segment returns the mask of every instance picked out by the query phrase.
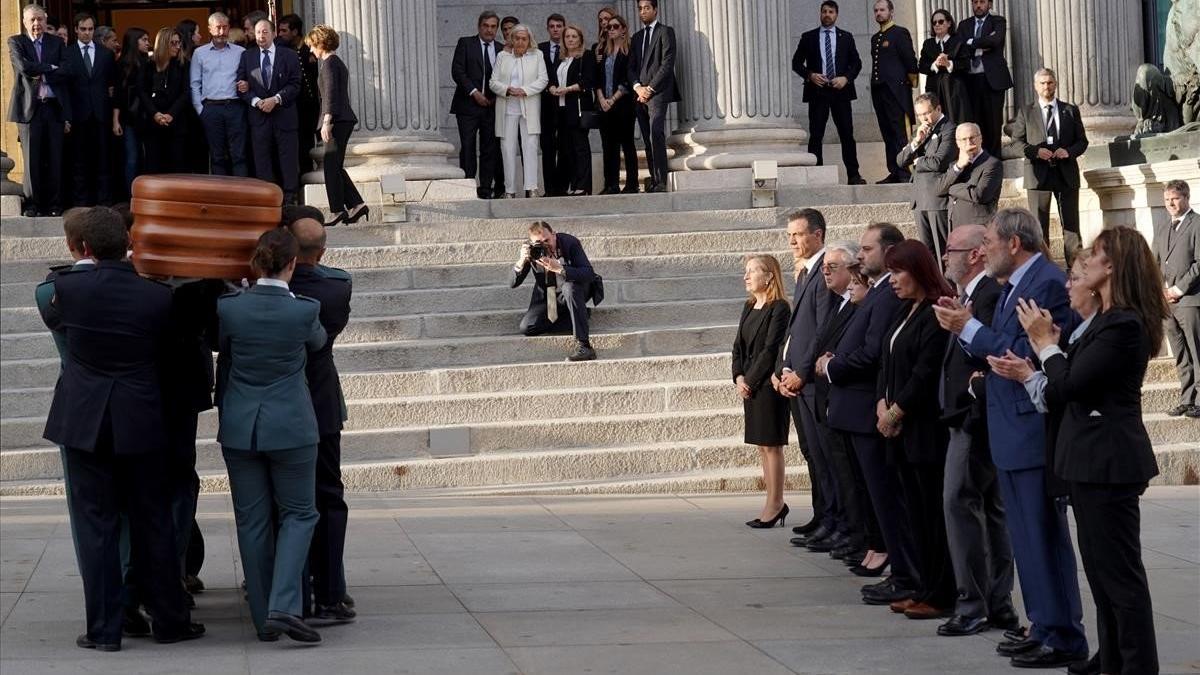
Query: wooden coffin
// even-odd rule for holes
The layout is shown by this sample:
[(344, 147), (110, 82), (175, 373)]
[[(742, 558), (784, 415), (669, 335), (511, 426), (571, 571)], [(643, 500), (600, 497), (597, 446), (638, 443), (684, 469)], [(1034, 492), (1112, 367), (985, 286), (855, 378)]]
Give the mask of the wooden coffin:
[(133, 183), (131, 206), (134, 222), (131, 232), (132, 260), (139, 273), (151, 275), (236, 280), (253, 277), (249, 262), (260, 234), (279, 226), (281, 214), (282, 192), (277, 185), (256, 179), (224, 176), (167, 174), (139, 176)]

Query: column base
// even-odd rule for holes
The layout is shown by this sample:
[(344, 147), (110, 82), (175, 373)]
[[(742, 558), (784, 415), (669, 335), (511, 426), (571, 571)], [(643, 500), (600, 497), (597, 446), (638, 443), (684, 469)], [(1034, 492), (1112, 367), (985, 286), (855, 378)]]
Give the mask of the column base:
[(1081, 111), (1082, 121), (1088, 136), (1089, 146), (1095, 146), (1113, 141), (1117, 136), (1126, 136), (1132, 133), (1136, 125), (1136, 118), (1122, 110), (1123, 111), (1113, 111), (1110, 115), (1102, 111), (1097, 114)]
[[(424, 138), (408, 136), (368, 137), (357, 139), (352, 138), (347, 153), (345, 167), (348, 174), (356, 183), (377, 181), (384, 175), (403, 175), (406, 180), (433, 180), (463, 178), (464, 172), (451, 161), (457, 154), (453, 144), (436, 138)], [(306, 184), (324, 184), (323, 172), (318, 170), (302, 175), (302, 182)], [(314, 153), (314, 158), (320, 161), (319, 148)]]
[(675, 172), (749, 168), (756, 160), (774, 160), (780, 167), (799, 166), (816, 166), (816, 156), (806, 151), (808, 133), (800, 128), (772, 127), (749, 127), (707, 131), (701, 130), (677, 133), (668, 138), (668, 144), (676, 153), (668, 162), (669, 169)]
[[(741, 168), (715, 169), (700, 171), (672, 171), (668, 177), (668, 187), (669, 191), (722, 190), (753, 189), (753, 176), (751, 167)], [(839, 167), (834, 165), (824, 166), (780, 166), (778, 170), (777, 188), (840, 185)]]

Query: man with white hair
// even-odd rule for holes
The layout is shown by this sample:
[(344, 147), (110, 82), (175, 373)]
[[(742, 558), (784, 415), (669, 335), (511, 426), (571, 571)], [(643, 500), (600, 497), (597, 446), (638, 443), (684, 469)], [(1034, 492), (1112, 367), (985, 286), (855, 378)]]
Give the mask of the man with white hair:
[(60, 216), (63, 208), (63, 197), (61, 181), (64, 134), (70, 131), (71, 111), (69, 96), (70, 73), (64, 41), (47, 30), (47, 13), (40, 5), (29, 4), (22, 11), (22, 22), (25, 32), (8, 38), (7, 45), (15, 76), (7, 121), (17, 123), (25, 169), (23, 182), (25, 201), (23, 215), (30, 217), (42, 215)]
[(983, 150), (983, 138), (979, 125), (972, 123), (961, 123), (955, 129), (955, 139), (958, 149), (957, 158), (943, 174), (938, 185), (938, 192), (949, 197), (948, 219), (951, 229), (961, 224), (987, 222), (996, 211), (1003, 183), (1003, 167), (1000, 159)]

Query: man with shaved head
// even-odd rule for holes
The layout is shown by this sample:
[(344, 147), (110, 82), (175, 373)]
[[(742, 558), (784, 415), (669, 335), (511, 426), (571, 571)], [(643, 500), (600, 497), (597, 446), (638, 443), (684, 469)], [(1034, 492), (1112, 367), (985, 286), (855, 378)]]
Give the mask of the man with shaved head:
[[(344, 399), (332, 352), (334, 342), (348, 324), (353, 280), (347, 271), (319, 264), (327, 244), (321, 213), (309, 206), (284, 206), (283, 221), (300, 243), (296, 269), (290, 283), (291, 291), (320, 301), (319, 319), (328, 336), (326, 344), (307, 358), (306, 375), (320, 434), (316, 467), (316, 506), (320, 516), (310, 545), (309, 562), (313, 594), (305, 593), (306, 614), (311, 612), (315, 621), (324, 624), (345, 623), (355, 620), (353, 602), (346, 593), (343, 558), (348, 512), (340, 470), (340, 435), (346, 416)], [(315, 596), (315, 608), (308, 608), (309, 598)]]
[[(968, 354), (955, 340), (950, 340), (944, 357), (940, 392), (943, 420), (950, 432), (945, 464), (943, 498), (948, 542), (959, 593), (954, 617), (938, 628), (939, 636), (961, 636), (980, 632), (996, 624), (1008, 629), (1018, 620), (1010, 598), (1013, 585), (1013, 560), (1004, 512), (988, 442), (983, 379), (974, 375), (987, 370), (987, 363)], [(970, 307), (974, 317), (989, 326), (1001, 291), (999, 283), (986, 274), (985, 227), (977, 224), (961, 225), (950, 232), (943, 258), (947, 278), (956, 285), (961, 302)]]

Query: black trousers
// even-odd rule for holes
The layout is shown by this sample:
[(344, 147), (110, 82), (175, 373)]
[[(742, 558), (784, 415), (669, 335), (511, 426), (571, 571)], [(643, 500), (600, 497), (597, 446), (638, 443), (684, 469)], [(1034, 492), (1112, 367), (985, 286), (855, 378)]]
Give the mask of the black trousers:
[(23, 187), (27, 207), (32, 206), (41, 211), (63, 208), (64, 202), (61, 179), (65, 129), (61, 106), (57, 100), (50, 99), (35, 105), (33, 115), (28, 124), (17, 124), (24, 163)]
[(842, 157), (848, 179), (860, 178), (860, 172), (853, 126), (852, 101), (839, 92), (835, 95), (827, 92), (814, 92), (808, 102), (809, 127), (810, 131), (808, 151), (817, 157), (818, 165), (824, 165), (823, 156), (823, 146), (826, 127), (831, 115), (840, 140)]
[(943, 264), (942, 257), (946, 250), (946, 240), (948, 236), (949, 228), (948, 214), (947, 210), (931, 211), (914, 210), (919, 239), (927, 246), (933, 254), (940, 268)]
[(262, 124), (251, 125), (250, 133), (254, 162), (254, 177), (279, 185), (283, 192), (285, 204), (296, 199), (299, 184), (298, 163), (299, 148), (296, 130), (282, 129), (271, 119)]
[(1186, 405), (1200, 405), (1200, 386), (1198, 382), (1200, 371), (1197, 362), (1200, 357), (1200, 307), (1175, 304), (1170, 305), (1172, 314), (1166, 320), (1166, 333), (1175, 361), (1177, 372), (1181, 382), (1181, 392), (1179, 403)]
[(189, 410), (168, 407), (167, 425), (171, 450), (168, 459), (168, 468), (171, 485), (170, 489), (171, 513), (174, 526), (180, 578), (189, 574), (196, 575), (203, 563), (203, 537), (195, 520), (200, 486), (200, 480), (196, 470), (196, 439), (199, 413)]
[(459, 165), (463, 169), (466, 178), (478, 178), (478, 187), (482, 197), (484, 192), (489, 196), (502, 194), (504, 190), (504, 177), (500, 142), (495, 132), (495, 120), (494, 107), (480, 108), (475, 114), (457, 114), (456, 119), (460, 142)]
[(1077, 534), (1081, 557), (1097, 611), (1097, 632), (1102, 673), (1155, 675), (1159, 670), (1151, 597), (1141, 556), (1139, 496), (1145, 491), (1145, 484), (1095, 484), (1070, 482), (1070, 493), (1077, 526)]
[(625, 189), (632, 191), (637, 189), (638, 175), (638, 162), (634, 137), (634, 128), (635, 116), (632, 103), (628, 98), (624, 98), (607, 112), (601, 114), (600, 136), (602, 141), (604, 188), (614, 190), (619, 188), (619, 174), (622, 152), (624, 156), (625, 180)]
[(539, 139), (541, 153), (543, 182), (546, 196), (560, 196), (565, 194), (571, 174), (561, 164), (560, 144), (564, 130), (560, 128), (560, 118), (557, 97), (548, 97), (544, 94), (543, 99), (550, 101), (554, 104), (543, 105), (540, 118), (541, 128)]
[(187, 136), (184, 119), (175, 119), (171, 125), (165, 127), (152, 122), (146, 125), (145, 130), (146, 139), (145, 148), (147, 173), (164, 173), (189, 172), (187, 154)]
[(301, 174), (313, 171), (315, 167), (315, 163), (311, 155), (313, 149), (316, 145), (317, 135), (314, 130), (318, 128), (319, 118), (319, 101), (315, 105), (311, 103), (298, 103), (299, 128), (297, 132), (298, 140), (298, 169)]
[(977, 123), (980, 127), (984, 149), (994, 157), (1001, 157), (1001, 139), (1003, 131), (1003, 113), (1005, 92), (993, 90), (984, 74), (968, 74), (966, 78), (968, 94), (972, 104), (973, 119), (965, 120)]
[(916, 590), (920, 589), (919, 562), (897, 468), (888, 463), (882, 437), (877, 434), (861, 434), (855, 433), (850, 436), (882, 537), (886, 544), (893, 578), (900, 587)]
[(1064, 256), (1068, 266), (1072, 264), (1077, 251), (1081, 246), (1079, 214), (1079, 189), (1066, 187), (1065, 181), (1060, 178), (1045, 186), (1047, 189), (1027, 189), (1027, 198), (1029, 210), (1036, 213), (1043, 232), (1044, 240), (1048, 245), (1050, 238), (1050, 203), (1052, 197), (1057, 205), (1064, 236)]
[(348, 520), (348, 507), (344, 499), (344, 486), (342, 481), (340, 465), (341, 449), (340, 444), (341, 436), (340, 432), (321, 436), (318, 445), (316, 464), (316, 508), (320, 517), (314, 530), (308, 558), (308, 566), (312, 579), (312, 588), (316, 603), (320, 605), (331, 605), (341, 601), (347, 591), (344, 570), (344, 551)]
[(905, 180), (909, 179), (910, 171), (896, 162), (896, 157), (908, 140), (908, 127), (910, 123), (906, 109), (887, 86), (874, 83), (871, 87), (871, 97), (878, 125), (885, 147), (885, 156), (889, 175)]
[(77, 120), (72, 123), (72, 131), (67, 136), (72, 165), (73, 199), (73, 206), (92, 206), (98, 204), (107, 204), (112, 202), (110, 174), (108, 169), (109, 157), (109, 140), (111, 133), (111, 117), (108, 125), (102, 118), (92, 117), (86, 120)]
[(344, 168), (345, 154), (350, 136), (353, 131), (354, 123), (348, 122), (332, 124), (332, 140), (323, 145), (323, 169), (328, 200), (330, 211), (335, 214), (363, 203), (363, 199)]
[(886, 544), (883, 540), (869, 500), (863, 477), (848, 434), (824, 427), (826, 451), (829, 461), (830, 472), (835, 483), (841, 509), (841, 532), (866, 548), (878, 552), (887, 552)]
[(553, 332), (565, 332), (569, 329), (578, 342), (588, 343), (590, 338), (589, 329), (589, 311), (586, 304), (590, 296), (590, 284), (582, 284), (574, 282), (561, 282), (557, 291), (558, 311), (557, 321), (551, 322), (548, 317), (546, 302), (533, 300), (520, 322), (519, 329), (524, 336), (533, 336)]
[(645, 104), (635, 103), (635, 111), (645, 148), (651, 183), (657, 186), (666, 186), (668, 173), (666, 139), (665, 125), (670, 101), (661, 96), (654, 96)]
[(947, 542), (943, 505), (944, 467), (942, 461), (913, 463), (905, 461), (900, 463), (897, 467), (908, 517), (908, 526), (916, 546), (921, 588), (915, 600), (943, 609), (954, 609), (957, 590)]
[(589, 195), (592, 191), (592, 178), (590, 130), (580, 126), (578, 113), (575, 109), (568, 107), (556, 107), (556, 115), (558, 119), (557, 171), (563, 182), (558, 186), (563, 189), (583, 190)]
[(829, 529), (838, 532), (844, 531), (844, 519), (836, 486), (829, 466), (828, 451), (825, 445), (825, 435), (816, 418), (815, 387), (805, 387), (810, 391), (788, 400), (793, 423), (799, 434), (804, 440), (801, 445), (801, 452), (806, 462), (810, 479), (814, 517)]
[(168, 637), (179, 634), (190, 619), (179, 574), (179, 564), (171, 515), (169, 469), (166, 454), (115, 455), (110, 442), (101, 444), (95, 452), (72, 448), (65, 451), (70, 477), (71, 499), (78, 508), (75, 524), (80, 543), (80, 567), (84, 590), (88, 638), (98, 642), (120, 644), (122, 634), (123, 584), (119, 546), (121, 513), (126, 513), (130, 522), (131, 550), (139, 597), (153, 618), (155, 636)]

